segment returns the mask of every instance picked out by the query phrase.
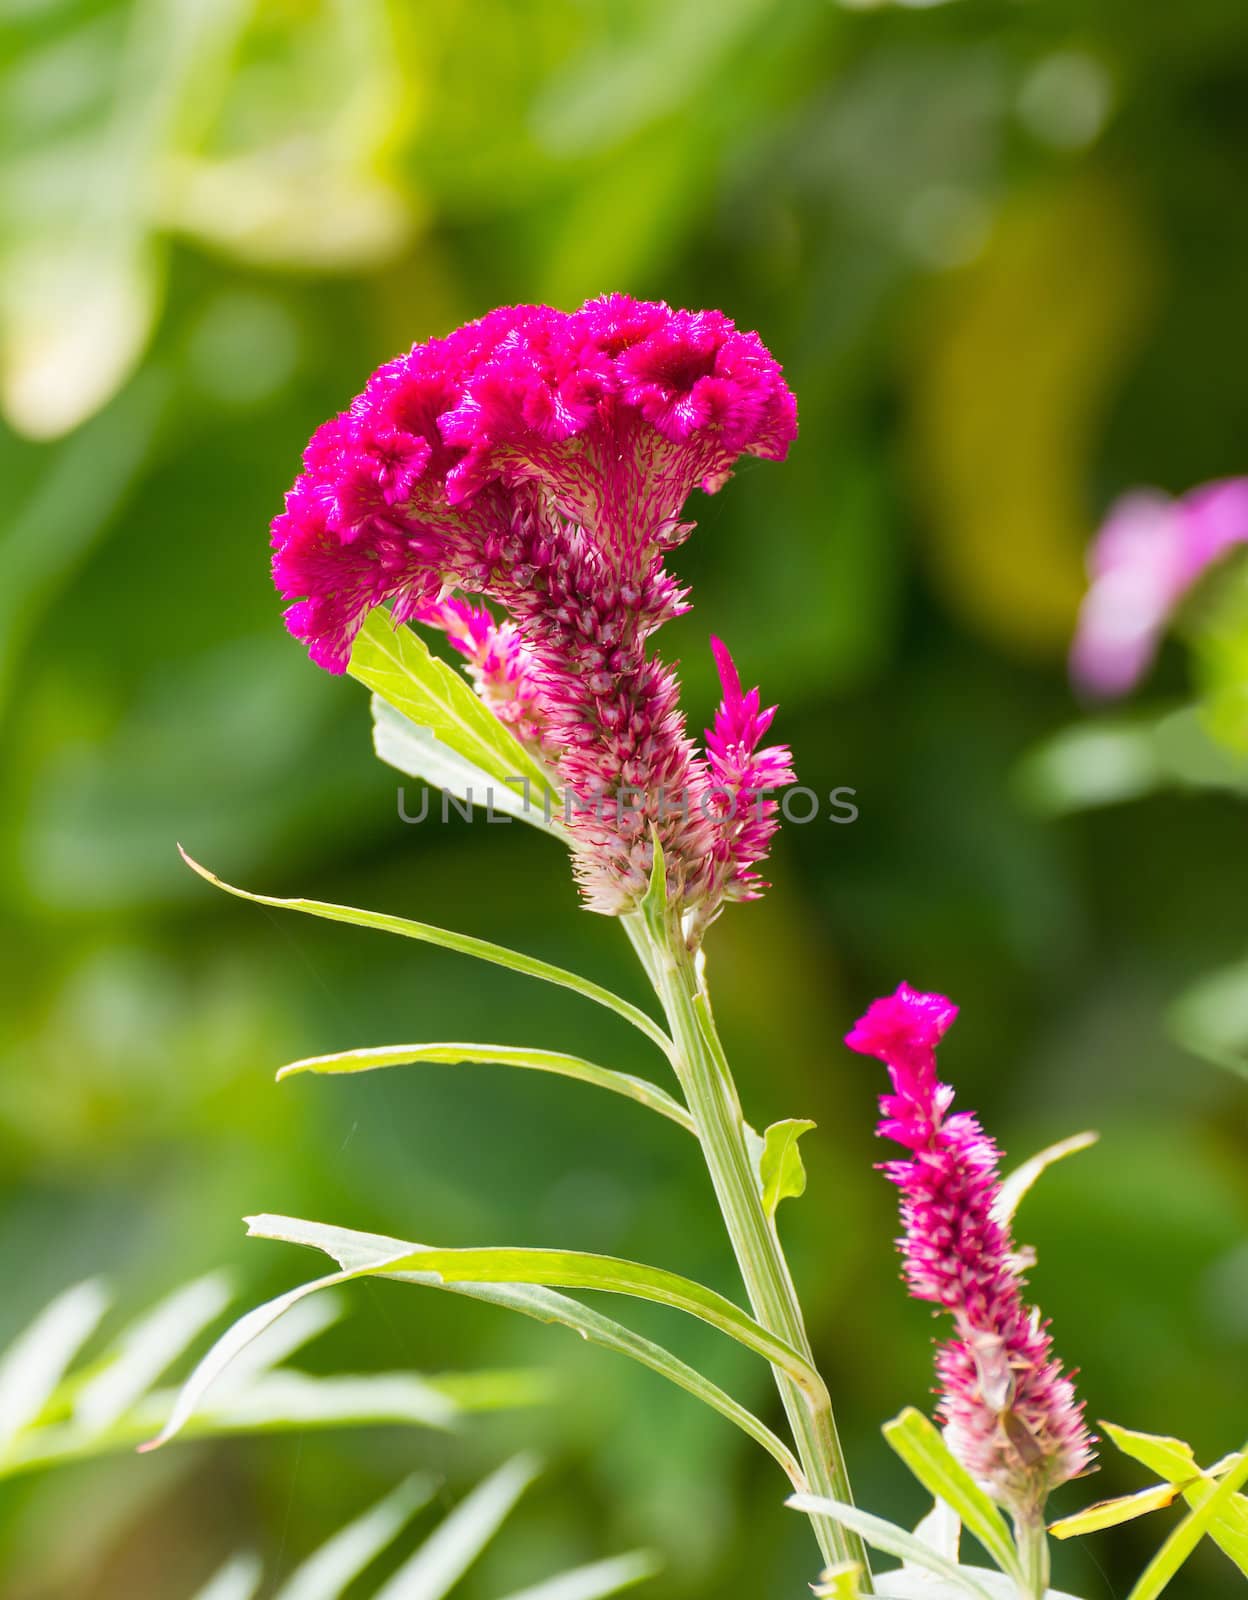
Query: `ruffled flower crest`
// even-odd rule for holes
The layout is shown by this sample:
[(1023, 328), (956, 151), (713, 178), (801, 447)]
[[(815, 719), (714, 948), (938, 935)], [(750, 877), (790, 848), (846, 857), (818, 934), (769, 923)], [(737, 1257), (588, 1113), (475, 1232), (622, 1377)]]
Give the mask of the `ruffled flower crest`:
[[(539, 744), (576, 801), (570, 825), (580, 885), (594, 910), (623, 912), (644, 894), (657, 830), (678, 905), (704, 925), (724, 898), (748, 898), (762, 887), (752, 870), (774, 830), (774, 804), (762, 800), (744, 823), (735, 787), (791, 781), (786, 751), (754, 751), (770, 716), (739, 693), (702, 755), (687, 737), (674, 673), (647, 650), (653, 631), (688, 608), (686, 593), (664, 566), (664, 556), (692, 531), (680, 512), (694, 487), (717, 491), (742, 453), (782, 460), (796, 432), (796, 407), (777, 364), (755, 334), (741, 332), (719, 311), (688, 312), (612, 294), (569, 314), (541, 306), (506, 307), (379, 368), (347, 412), (319, 428), (305, 452), (303, 471), (273, 527), (275, 582), (292, 604), (286, 622), (320, 666), (340, 673), (367, 613), (385, 602), (396, 622), (412, 619), (443, 627), (468, 660), (479, 693), (527, 742)], [(462, 596), (481, 596), (504, 609), (500, 622)]]

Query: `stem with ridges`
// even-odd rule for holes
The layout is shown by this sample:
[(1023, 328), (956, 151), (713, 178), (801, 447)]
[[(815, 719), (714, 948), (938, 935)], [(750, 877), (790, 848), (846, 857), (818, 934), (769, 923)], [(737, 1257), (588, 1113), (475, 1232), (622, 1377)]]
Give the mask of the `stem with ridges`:
[[(772, 1220), (766, 1214), (737, 1093), (694, 959), (677, 929), (639, 913), (622, 919), (662, 1004), (676, 1047), (673, 1064), (697, 1129), (710, 1175), (755, 1317), (810, 1359), (811, 1351), (794, 1285)], [(812, 1399), (786, 1373), (773, 1369), (810, 1492), (844, 1502), (853, 1500), (827, 1389)], [(862, 1567), (862, 1593), (870, 1593), (869, 1565), (861, 1539), (829, 1517), (811, 1517), (813, 1528), (827, 1562), (855, 1561)]]
[(1041, 1507), (1035, 1507), (1024, 1513), (1014, 1513), (1016, 1542), (1022, 1567), (1021, 1600), (1043, 1600), (1049, 1589), (1050, 1575), (1050, 1555), (1048, 1535)]

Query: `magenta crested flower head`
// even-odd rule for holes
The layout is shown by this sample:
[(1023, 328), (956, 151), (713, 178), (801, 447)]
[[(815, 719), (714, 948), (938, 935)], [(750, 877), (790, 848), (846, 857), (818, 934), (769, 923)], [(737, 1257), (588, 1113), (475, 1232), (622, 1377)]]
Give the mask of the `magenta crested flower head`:
[(879, 1134), (902, 1145), (909, 1154), (882, 1167), (901, 1192), (903, 1274), (913, 1297), (936, 1304), (953, 1319), (954, 1334), (937, 1352), (940, 1408), (950, 1448), (972, 1475), (1017, 1515), (1034, 1515), (1052, 1488), (1088, 1470), (1094, 1453), (1072, 1382), (1053, 1355), (1048, 1327), (1023, 1300), (1023, 1261), (1001, 1202), (998, 1149), (970, 1112), (949, 1114), (955, 1092), (936, 1078), (936, 1046), (958, 1011), (944, 996), (920, 993), (903, 983), (894, 994), (875, 1001), (845, 1039), (851, 1049), (880, 1059), (888, 1068), (893, 1093), (882, 1095)]
[(273, 525), (274, 581), (288, 601), (287, 624), (320, 666), (341, 673), (368, 612), (386, 603), (396, 624), (412, 620), (446, 630), (484, 699), (563, 781), (578, 877), (590, 906), (611, 913), (629, 910), (646, 891), (657, 833), (676, 905), (703, 926), (724, 899), (752, 897), (762, 886), (754, 871), (776, 826), (773, 803), (762, 791), (793, 781), (786, 749), (758, 747), (774, 713), (760, 710), (757, 689), (744, 694), (726, 649), (715, 646), (725, 697), (702, 754), (685, 731), (675, 674), (648, 648), (652, 633), (687, 609), (686, 593), (664, 566), (665, 555), (692, 532), (682, 508), (692, 489), (719, 490), (743, 453), (780, 461), (796, 434), (796, 406), (778, 365), (759, 339), (716, 311), (691, 312), (611, 294), (568, 314), (545, 306), (506, 307), (379, 368), (347, 411), (320, 427), (305, 452), (304, 469)]
[(1207, 483), (1176, 499), (1154, 490), (1134, 490), (1113, 503), (1089, 553), (1090, 586), (1082, 606), (1070, 660), (1071, 674), (1078, 687), (1097, 698), (1113, 698), (1129, 692), (1148, 671), (1172, 615), (1205, 572), (1237, 546), (1248, 544), (1248, 478), (1240, 477)]

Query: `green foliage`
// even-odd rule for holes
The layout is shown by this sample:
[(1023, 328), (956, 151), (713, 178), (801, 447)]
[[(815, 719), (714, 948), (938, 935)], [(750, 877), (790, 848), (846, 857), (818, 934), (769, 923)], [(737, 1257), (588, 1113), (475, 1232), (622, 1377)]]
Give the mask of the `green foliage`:
[(995, 1213), (999, 1220), (1011, 1226), (1019, 1206), (1041, 1176), (1054, 1164), (1091, 1147), (1098, 1142), (1100, 1135), (1090, 1130), (1057, 1141), (1026, 1160), (1006, 1175), (1002, 1180)]
[[(530, 1405), (545, 1396), (541, 1380), (532, 1372), (468, 1374), (484, 1380), (476, 1389), (461, 1382), (447, 1387), (409, 1372), (313, 1377), (284, 1365), (287, 1358), (337, 1320), (341, 1305), (328, 1294), (266, 1339), (275, 1317), (250, 1323), (248, 1361), (234, 1363), (229, 1383), (217, 1385), (207, 1399), (208, 1380), (198, 1384), (191, 1404), (177, 1403), (179, 1390), (158, 1387), (159, 1381), (224, 1311), (233, 1297), (227, 1279), (216, 1273), (186, 1284), (121, 1331), (100, 1355), (83, 1364), (74, 1363), (105, 1317), (110, 1299), (98, 1279), (76, 1285), (55, 1298), (0, 1356), (0, 1479), (133, 1448), (157, 1429), (203, 1437), (293, 1429), (387, 1423), (448, 1430), (474, 1410)], [(219, 1376), (223, 1365), (211, 1368), (210, 1380)]]
[(486, 774), (489, 785), (507, 788), (540, 809), (550, 788), (550, 777), (453, 667), (433, 654), (423, 640), (407, 626), (395, 626), (380, 607), (369, 615), (355, 642), (349, 667), (349, 674), (374, 692), (381, 700), (420, 729), (427, 731), (470, 767)]
[(1179, 1439), (1138, 1432), (1110, 1423), (1100, 1424), (1119, 1450), (1161, 1477), (1164, 1482), (1141, 1492), (1098, 1503), (1055, 1524), (1051, 1531), (1063, 1539), (1104, 1530), (1168, 1506), (1180, 1495), (1190, 1508), (1188, 1516), (1172, 1531), (1134, 1588), (1130, 1600), (1150, 1600), (1162, 1592), (1205, 1535), (1248, 1577), (1248, 1499), (1237, 1491), (1248, 1478), (1248, 1449), (1226, 1457), (1208, 1469), (1201, 1469), (1190, 1445)]
[(549, 1321), (565, 1322), (585, 1337), (640, 1359), (743, 1427), (777, 1459), (792, 1478), (797, 1472), (790, 1453), (754, 1418), (710, 1383), (654, 1345), (567, 1299), (542, 1292), (552, 1287), (581, 1287), (642, 1298), (697, 1317), (794, 1375), (801, 1384), (817, 1388), (819, 1380), (801, 1356), (716, 1292), (662, 1269), (582, 1253), (530, 1250), (429, 1250), (413, 1244), (282, 1217), (248, 1218), (249, 1231), (260, 1236), (292, 1240), (324, 1250), (340, 1262), (341, 1271), (306, 1283), (247, 1313), (218, 1340), (187, 1381), (154, 1447), (170, 1440), (199, 1408), (202, 1398), (251, 1343), (306, 1298), (361, 1277), (376, 1276), (468, 1294)]
[(824, 1570), (812, 1591), (818, 1600), (860, 1600), (861, 1591), (860, 1584), (862, 1570), (860, 1564), (849, 1562)]
[[(695, 728), (715, 703), (706, 632), (726, 637), (812, 787), (857, 786), (860, 823), (782, 829), (763, 903), (728, 909), (708, 941), (719, 1019), (759, 1126), (796, 1108), (819, 1120), (820, 1168), (783, 1222), (817, 1350), (835, 1351), (841, 1435), (876, 1509), (904, 1522), (914, 1492), (878, 1440), (878, 1421), (929, 1381), (913, 1309), (897, 1290), (888, 1209), (868, 1131), (874, 1072), (835, 1042), (867, 1000), (905, 977), (961, 999), (958, 1093), (1018, 1153), (1088, 1125), (1104, 1130), (1095, 1161), (1063, 1163), (1029, 1202), (1038, 1295), (1097, 1415), (1171, 1418), (1208, 1451), (1242, 1382), (1245, 1354), (1243, 1077), (1204, 1071), (1163, 1033), (1162, 1012), (1197, 981), (1199, 1036), (1229, 1063), (1242, 1059), (1242, 784), (1194, 712), (1175, 717), (1176, 755), (1149, 743), (1168, 777), (1132, 805), (1040, 813), (1016, 803), (1007, 779), (1023, 755), (1077, 716), (1063, 672), (1082, 548), (1109, 499), (1133, 482), (1185, 487), (1244, 467), (1242, 116), (1246, 27), (1242, 0), (1181, 8), (1107, 3), (870, 8), (498, 0), (441, 8), (356, 0), (182, 6), (172, 0), (11, 0), (0, 33), (0, 263), (6, 414), (46, 435), (101, 406), (78, 430), (39, 442), (0, 429), (0, 636), (7, 680), (0, 766), (0, 1226), (6, 1265), (3, 1344), (62, 1283), (104, 1273), (128, 1305), (155, 1301), (176, 1258), (187, 1276), (237, 1256), (245, 1305), (283, 1290), (281, 1253), (237, 1252), (235, 1218), (258, 1205), (448, 1241), (530, 1238), (667, 1262), (711, 1283), (725, 1266), (703, 1177), (659, 1118), (600, 1117), (593, 1099), (483, 1064), (468, 1074), (382, 1073), (274, 1095), (268, 1067), (350, 1041), (528, 1039), (670, 1085), (613, 1015), (501, 976), (484, 1020), (480, 966), (205, 896), (171, 851), (177, 836), (248, 882), (299, 882), (348, 905), (385, 905), (534, 951), (632, 997), (633, 963), (551, 880), (555, 858), (526, 829), (396, 824), (393, 779), (370, 759), (356, 687), (325, 678), (281, 632), (263, 542), (311, 428), (345, 404), (377, 361), (500, 303), (625, 289), (728, 310), (780, 352), (799, 398), (803, 433), (787, 464), (745, 463), (728, 493), (690, 502), (700, 530), (673, 560), (696, 605), (671, 631)], [(526, 1421), (559, 1472), (557, 1493), (512, 1528), (528, 1574), (588, 1559), (583, 1529), (610, 1517), (626, 1544), (642, 1527), (677, 1556), (653, 1589), (664, 1600), (802, 1589), (811, 1577), (801, 1519), (774, 1515), (774, 1468), (702, 1406), (663, 1402), (648, 1369), (444, 1295), (378, 1289), (379, 1316), (352, 1316), (325, 1357), (344, 1371), (430, 1364), (452, 1344), (468, 1368), (524, 1366), (557, 1350), (578, 1402)], [(99, 1590), (180, 1600), (229, 1548), (202, 1506), (244, 1507), (268, 1572), (404, 1474), (395, 1440), (328, 1428), (234, 1447), (82, 1464), (11, 1488), (0, 1505), (2, 1588), (68, 1600)], [(669, 1341), (773, 1426), (764, 1372), (749, 1352), (686, 1318)], [(1129, 1591), (1148, 1526), (1112, 1533), (1057, 1551), (1059, 1588)], [(1207, 1538), (1171, 1588), (1218, 1594), (1237, 1578)], [(1185, 661), (1168, 646), (1140, 720), (1189, 700)], [(487, 1556), (464, 1600), (491, 1600), (514, 1583)], [(1104, 1495), (1138, 1487), (1127, 1459), (1106, 1451)], [(52, 305), (19, 346), (18, 294)]]
[[(464, 1498), (372, 1594), (374, 1600), (444, 1600), (495, 1537), (517, 1503), (541, 1470), (538, 1461), (523, 1455), (505, 1464)], [(295, 1569), (274, 1594), (273, 1600), (341, 1600), (350, 1587), (396, 1540), (414, 1516), (428, 1505), (438, 1485), (428, 1476), (413, 1476), (322, 1544)], [(649, 1552), (637, 1551), (563, 1573), (532, 1588), (510, 1594), (504, 1600), (604, 1600), (653, 1576), (659, 1564)], [(250, 1600), (261, 1584), (262, 1566), (255, 1557), (237, 1556), (228, 1561), (194, 1600)]]
[[(792, 1508), (806, 1513), (827, 1515), (855, 1531), (874, 1549), (902, 1560), (907, 1566), (942, 1579), (952, 1586), (952, 1593), (971, 1597), (975, 1600), (992, 1600), (991, 1592), (985, 1585), (976, 1569), (963, 1567), (945, 1557), (915, 1535), (885, 1520), (850, 1505), (804, 1494), (796, 1494), (786, 1502)], [(887, 1593), (921, 1595), (931, 1590), (921, 1579), (899, 1590), (891, 1585)]]
[(396, 1065), (490, 1063), (549, 1073), (602, 1087), (659, 1113), (691, 1133), (694, 1127), (687, 1111), (666, 1091), (653, 1083), (561, 1053), (522, 1047), (473, 1044), (428, 1044), (383, 1046), (302, 1059), (285, 1065), (277, 1071), (278, 1080), (308, 1072), (331, 1075), (363, 1072)]
[(541, 797), (549, 791), (546, 783), (518, 794), (514, 788), (492, 776), (438, 737), (430, 728), (416, 725), (377, 694), (371, 698), (374, 750), (381, 761), (473, 807), (488, 809), (488, 813), (516, 818), (552, 835), (559, 836), (558, 814), (553, 805), (549, 821)]
[(777, 1207), (783, 1199), (800, 1197), (806, 1189), (806, 1172), (797, 1143), (803, 1134), (815, 1128), (816, 1124), (808, 1120), (789, 1119), (769, 1126), (763, 1136), (763, 1147), (759, 1164), (759, 1173), (763, 1194), (764, 1209), (769, 1217), (774, 1218)]
[(1012, 1535), (999, 1509), (950, 1453), (940, 1433), (928, 1419), (910, 1407), (883, 1428), (885, 1439), (904, 1463), (936, 1500), (944, 1503), (980, 1543), (1002, 1572), (1018, 1579), (1021, 1569)]
[(575, 973), (487, 941), (395, 916), (304, 899), (286, 899), (256, 894), (225, 883), (182, 851), (183, 859), (201, 877), (230, 894), (266, 906), (299, 911), (309, 915), (391, 933), (450, 949), (577, 992), (623, 1017), (667, 1052), (672, 1047), (666, 1036), (654, 1021), (629, 1002)]

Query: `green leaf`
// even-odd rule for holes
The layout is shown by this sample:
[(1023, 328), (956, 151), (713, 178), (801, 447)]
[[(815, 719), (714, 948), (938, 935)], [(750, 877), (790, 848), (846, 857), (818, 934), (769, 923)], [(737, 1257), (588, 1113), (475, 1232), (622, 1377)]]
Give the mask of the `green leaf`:
[(692, 1133), (695, 1127), (689, 1113), (666, 1091), (647, 1080), (593, 1064), (575, 1056), (525, 1047), (464, 1043), (439, 1043), (371, 1047), (297, 1060), (282, 1067), (277, 1074), (278, 1081), (302, 1073), (347, 1074), (394, 1066), (427, 1063), (453, 1065), (468, 1063), (499, 1064), (560, 1075), (602, 1087), (656, 1111)]
[(1018, 1555), (1007, 1525), (999, 1509), (949, 1451), (939, 1430), (915, 1408), (908, 1408), (882, 1428), (888, 1444), (929, 1492), (953, 1511), (1005, 1574), (1019, 1578), (1021, 1570)]
[(916, 1537), (949, 1560), (959, 1561), (962, 1526), (961, 1521), (944, 1500), (935, 1499), (931, 1510), (915, 1525), (914, 1532)]
[(812, 1516), (830, 1517), (857, 1534), (870, 1546), (938, 1576), (953, 1584), (958, 1592), (973, 1595), (978, 1600), (994, 1600), (990, 1591), (978, 1582), (979, 1575), (968, 1576), (969, 1569), (948, 1561), (911, 1533), (883, 1519), (838, 1501), (805, 1493), (797, 1493), (785, 1502), (791, 1508)]
[[(224, 1278), (214, 1274), (179, 1289), (130, 1326), (103, 1358), (77, 1371), (67, 1370), (75, 1348), (94, 1324), (106, 1300), (99, 1285), (80, 1286), (54, 1301), (10, 1350), (3, 1365), (28, 1417), (0, 1456), (0, 1478), (135, 1447), (159, 1431), (173, 1412), (178, 1390), (150, 1388), (152, 1383), (228, 1301)], [(340, 1316), (342, 1301), (329, 1293), (295, 1303), (240, 1346), (184, 1427), (188, 1435), (203, 1437), (297, 1428), (394, 1423), (439, 1428), (451, 1426), (461, 1414), (543, 1403), (549, 1396), (548, 1378), (531, 1370), (464, 1372), (426, 1379), (408, 1372), (314, 1377), (278, 1365)]]
[(313, 1299), (299, 1302), (253, 1338), (231, 1363), (228, 1375), (221, 1378), (214, 1387), (214, 1402), (230, 1398), (268, 1376), (292, 1355), (319, 1337), (342, 1318), (347, 1307), (341, 1295), (326, 1293)]
[(1180, 1491), (1176, 1484), (1164, 1483), (1130, 1495), (1117, 1497), (1098, 1502), (1073, 1515), (1063, 1518), (1049, 1526), (1048, 1532), (1060, 1540), (1106, 1530), (1173, 1504)]
[(108, 1304), (108, 1296), (100, 1280), (88, 1280), (61, 1293), (44, 1309), (6, 1351), (0, 1363), (0, 1455), (7, 1453), (20, 1433), (37, 1419), (74, 1357), (99, 1324)]
[(1145, 1570), (1129, 1595), (1128, 1600), (1153, 1600), (1162, 1593), (1205, 1535), (1211, 1532), (1216, 1522), (1233, 1504), (1237, 1491), (1248, 1479), (1248, 1448), (1245, 1448), (1236, 1464), (1216, 1486), (1202, 1483), (1190, 1492), (1199, 1502), (1171, 1533)]
[(291, 910), (329, 920), (370, 928), (446, 948), (572, 990), (621, 1016), (654, 1042), (670, 1057), (675, 1048), (663, 1030), (642, 1010), (590, 980), (546, 962), (487, 941), (396, 916), (303, 899), (281, 898), (253, 893), (224, 882), (194, 860), (179, 846), (179, 851), (187, 865), (209, 883), (238, 898), (274, 908)]
[(582, 1252), (521, 1248), (432, 1249), (410, 1244), (406, 1255), (379, 1270), (381, 1275), (431, 1279), (443, 1283), (486, 1283), (529, 1284), (537, 1287), (578, 1288), (632, 1296), (684, 1312), (708, 1323), (786, 1372), (806, 1391), (818, 1395), (822, 1384), (808, 1360), (786, 1342), (760, 1325), (737, 1305), (710, 1288), (662, 1268), (618, 1258)]
[(1248, 961), (1241, 961), (1207, 974), (1185, 989), (1168, 1009), (1166, 1020), (1168, 1030), (1181, 1046), (1208, 1061), (1248, 1079)]
[(651, 826), (652, 863), (649, 881), (645, 895), (639, 904), (639, 913), (644, 924), (661, 940), (665, 938), (669, 920), (670, 911), (665, 857), (657, 827)]
[(1180, 1484), (1202, 1475), (1190, 1445), (1176, 1438), (1150, 1434), (1128, 1429), (1103, 1420), (1100, 1424), (1119, 1450), (1172, 1484)]
[[(1166, 1488), (1181, 1492), (1190, 1508), (1201, 1505), (1214, 1483), (1238, 1462), (1238, 1456), (1233, 1456), (1207, 1470), (1200, 1469), (1190, 1445), (1172, 1437), (1153, 1435), (1123, 1428), (1103, 1421), (1102, 1427), (1120, 1450), (1166, 1480)], [(1233, 1499), (1217, 1512), (1208, 1531), (1211, 1538), (1242, 1571), (1248, 1572), (1248, 1499), (1236, 1494)]]
[(452, 1511), (410, 1559), (378, 1591), (374, 1600), (442, 1600), (482, 1552), (541, 1468), (533, 1456), (523, 1455), (514, 1458), (481, 1483)]
[(229, 1279), (223, 1274), (210, 1274), (179, 1288), (126, 1330), (113, 1357), (78, 1389), (73, 1404), (73, 1422), (88, 1434), (102, 1432), (132, 1408), (205, 1327), (226, 1309), (231, 1297)]
[(1002, 1182), (997, 1200), (993, 1208), (994, 1215), (999, 1222), (1007, 1226), (1012, 1223), (1020, 1203), (1044, 1171), (1057, 1162), (1096, 1144), (1100, 1136), (1094, 1131), (1085, 1131), (1050, 1145), (1016, 1167)]
[(486, 806), (487, 797), (494, 813), (514, 817), (558, 838), (564, 837), (556, 809), (548, 820), (541, 791), (531, 788), (527, 797), (504, 784), (500, 784), (437, 737), (429, 728), (419, 727), (376, 694), (372, 698), (374, 749), (380, 760), (402, 772), (479, 808)]
[(663, 1565), (654, 1554), (642, 1550), (607, 1559), (570, 1570), (556, 1577), (510, 1594), (504, 1600), (602, 1600), (655, 1576)]
[[(788, 1447), (731, 1396), (662, 1347), (580, 1302), (548, 1289), (527, 1285), (498, 1285), (430, 1282), (429, 1278), (397, 1275), (401, 1280), (431, 1286), (508, 1309), (544, 1323), (565, 1325), (584, 1339), (643, 1364), (722, 1414), (769, 1452), (795, 1484), (802, 1482), (801, 1470)], [(345, 1268), (364, 1267), (380, 1270), (404, 1247), (401, 1240), (272, 1215), (249, 1218), (249, 1232), (255, 1236), (295, 1243), (323, 1251)]]
[(787, 1197), (800, 1197), (806, 1189), (806, 1173), (798, 1146), (801, 1136), (817, 1126), (813, 1121), (789, 1119), (771, 1125), (765, 1130), (759, 1168), (765, 1212), (769, 1218), (774, 1218), (779, 1203)]
[(241, 1433), (335, 1425), (363, 1425), (385, 1422), (444, 1429), (453, 1425), (458, 1408), (446, 1392), (416, 1375), (403, 1372), (316, 1377), (295, 1371), (274, 1372), (232, 1393), (222, 1402), (206, 1396), (200, 1414), (204, 1427), (214, 1433)]
[(506, 1409), (528, 1408), (549, 1404), (557, 1386), (549, 1370), (530, 1368), (499, 1368), (476, 1371), (452, 1371), (427, 1376), (422, 1381), (464, 1412), (488, 1412)]
[(863, 1569), (860, 1563), (849, 1561), (824, 1570), (812, 1591), (817, 1600), (860, 1600), (861, 1593), (860, 1584)]
[[(158, 1448), (166, 1443), (185, 1426), (212, 1385), (238, 1355), (286, 1312), (312, 1294), (372, 1273), (374, 1268), (364, 1267), (341, 1271), (299, 1286), (248, 1312), (228, 1329), (201, 1360), (179, 1392), (175, 1405), (158, 1434), (138, 1447), (141, 1453)], [(451, 1410), (448, 1403), (448, 1421)]]
[(437, 1481), (429, 1475), (413, 1475), (370, 1509), (340, 1530), (298, 1566), (275, 1596), (273, 1600), (337, 1600), (356, 1576), (390, 1545), (404, 1526), (432, 1498)]
[[(985, 1568), (957, 1566), (957, 1580), (938, 1579), (930, 1573), (907, 1566), (900, 1569), (873, 1575), (873, 1593), (882, 1600), (968, 1600), (968, 1596), (978, 1597), (986, 1594), (993, 1600), (1021, 1600), (1019, 1586), (1015, 1580)], [(1041, 1600), (1087, 1600), (1055, 1589), (1047, 1589)]]
[(445, 745), (495, 782), (523, 796), (526, 779), (538, 803), (550, 787), (550, 776), (486, 705), (459, 672), (431, 652), (423, 640), (407, 626), (395, 626), (382, 608), (372, 610), (354, 643), (348, 672), (417, 726), (427, 728)]
[(262, 1577), (262, 1564), (254, 1554), (247, 1553), (231, 1557), (196, 1594), (193, 1600), (251, 1600), (259, 1589)]
[(1137, 717), (1082, 721), (1058, 732), (1025, 756), (1016, 773), (1016, 783), (1025, 805), (1044, 816), (1060, 816), (1138, 799), (1165, 785), (1165, 774), (1155, 749), (1153, 722)]

